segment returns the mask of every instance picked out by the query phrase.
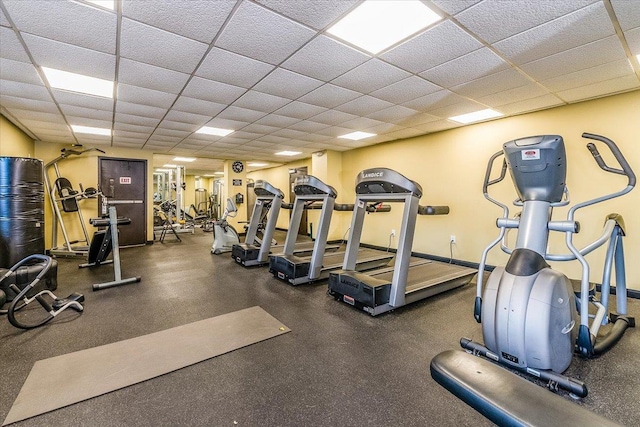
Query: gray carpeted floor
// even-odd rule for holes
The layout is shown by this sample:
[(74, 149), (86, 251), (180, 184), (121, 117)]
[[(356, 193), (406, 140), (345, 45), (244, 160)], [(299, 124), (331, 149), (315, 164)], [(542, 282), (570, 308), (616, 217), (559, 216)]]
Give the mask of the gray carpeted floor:
[[(197, 230), (195, 235), (181, 234), (182, 244), (168, 236), (164, 244), (122, 250), (123, 276), (142, 275), (141, 283), (91, 293), (91, 284), (113, 279), (111, 266), (78, 270), (79, 259), (59, 259), (59, 297), (77, 291), (86, 295), (85, 311), (81, 316), (72, 312), (40, 329), (25, 332), (13, 328), (6, 319), (0, 317), (0, 419), (4, 419), (32, 367), (37, 360), (127, 339), (257, 305), (291, 328), (292, 332), (151, 380), (16, 424), (22, 426), (285, 426), (480, 426), (492, 424), (430, 379), (429, 360), (444, 349), (457, 348), (461, 335), (481, 341), (480, 326), (472, 319), (474, 288), (467, 286), (374, 318), (334, 300), (326, 294), (326, 282), (293, 287), (272, 277), (264, 266), (246, 269), (234, 263), (228, 254), (210, 255), (211, 235)], [(591, 394), (578, 403), (625, 425), (640, 425), (640, 407), (637, 403), (640, 361), (635, 352), (640, 348), (640, 331), (633, 330), (609, 353), (594, 361), (576, 360), (569, 372), (587, 382)], [(630, 314), (640, 315), (640, 301), (630, 301)]]

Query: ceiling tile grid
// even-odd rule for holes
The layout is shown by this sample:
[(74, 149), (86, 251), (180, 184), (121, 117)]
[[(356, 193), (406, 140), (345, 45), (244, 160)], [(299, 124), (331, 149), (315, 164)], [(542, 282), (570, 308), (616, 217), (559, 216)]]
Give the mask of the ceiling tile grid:
[[(508, 116), (640, 89), (640, 65), (634, 56), (640, 54), (640, 1), (610, 0), (611, 7), (602, 0), (564, 0), (531, 2), (527, 0), (422, 0), (444, 19), (374, 56), (331, 35), (326, 30), (360, 4), (360, 0), (154, 0), (152, 8), (145, 1), (118, 1), (114, 11), (80, 0), (0, 0), (0, 111), (28, 133), (43, 141), (117, 146), (161, 153), (188, 153), (200, 157), (189, 169), (221, 168), (224, 157), (279, 162), (300, 159), (322, 149), (345, 150), (457, 127), (448, 117), (491, 107)], [(116, 82), (115, 100), (52, 88), (39, 68), (44, 66)], [(69, 124), (111, 128), (113, 137), (72, 134)], [(225, 137), (194, 133), (203, 125), (234, 130)], [(338, 138), (356, 130), (378, 134), (357, 142)], [(274, 152), (285, 149), (302, 152), (290, 158), (277, 157)]]

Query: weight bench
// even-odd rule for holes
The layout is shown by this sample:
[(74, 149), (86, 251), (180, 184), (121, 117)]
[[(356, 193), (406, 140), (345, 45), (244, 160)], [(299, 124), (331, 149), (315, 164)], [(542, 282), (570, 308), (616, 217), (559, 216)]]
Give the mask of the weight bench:
[(542, 426), (563, 425), (600, 426), (604, 427), (620, 425), (599, 415), (548, 390), (522, 378), (489, 361), (463, 351), (448, 350), (439, 354), (432, 359), (430, 366), (431, 375), (438, 383), (491, 421), (501, 426)]
[[(94, 267), (99, 265), (112, 263), (114, 268), (114, 273), (115, 277), (114, 281), (91, 285), (94, 291), (142, 281), (140, 276), (122, 279), (120, 260), (118, 237), (118, 225), (128, 225), (132, 222), (130, 218), (117, 218), (116, 207), (109, 207), (109, 218), (94, 218), (90, 219), (90, 223), (96, 227), (106, 227), (106, 229), (95, 232), (90, 245), (88, 257), (88, 262), (80, 265), (79, 268)], [(111, 251), (113, 251), (113, 259), (109, 260), (106, 259)]]

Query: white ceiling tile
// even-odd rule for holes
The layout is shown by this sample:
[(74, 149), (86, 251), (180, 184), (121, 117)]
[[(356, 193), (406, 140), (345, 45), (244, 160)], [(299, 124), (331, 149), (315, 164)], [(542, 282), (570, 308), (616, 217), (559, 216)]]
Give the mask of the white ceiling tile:
[(626, 56), (617, 36), (610, 36), (610, 37), (590, 43), (553, 55), (525, 64), (521, 65), (520, 68), (529, 75), (539, 81), (578, 71), (584, 69), (626, 58)]
[[(404, 127), (397, 124), (385, 123), (372, 127), (366, 130), (369, 132), (377, 134), (378, 136), (404, 129)], [(402, 120), (403, 121), (410, 120), (409, 118)], [(422, 113), (419, 113), (418, 116), (422, 115)]]
[(0, 80), (0, 96), (6, 95), (9, 96), (19, 96), (28, 99), (32, 99), (51, 102), (52, 100), (48, 90), (44, 86), (6, 80)]
[(397, 121), (396, 123), (401, 126), (408, 127), (416, 127), (425, 124), (440, 120), (440, 118), (431, 114), (425, 113), (419, 113), (412, 116)]
[(334, 79), (332, 83), (339, 86), (366, 94), (409, 77), (411, 74), (392, 65), (390, 65), (376, 58), (374, 58)]
[(113, 99), (95, 96), (86, 95), (84, 94), (54, 89), (52, 90), (55, 100), (60, 104), (70, 105), (92, 109), (95, 109), (107, 111), (113, 111), (113, 106), (114, 102)]
[[(305, 135), (300, 137), (300, 139), (306, 142), (314, 142), (327, 141), (328, 137), (327, 135), (317, 134), (313, 134), (305, 133)], [(330, 127), (326, 127), (322, 129), (317, 132), (322, 132), (327, 130)]]
[(95, 127), (109, 129), (113, 126), (111, 120), (103, 120), (99, 119), (89, 118), (83, 116), (65, 115), (70, 125), (77, 125)]
[(105, 53), (52, 40), (28, 34), (23, 34), (23, 38), (37, 65), (85, 75), (92, 77), (113, 81), (115, 78), (115, 66), (116, 60), (115, 55)]
[(135, 140), (133, 140), (130, 142), (125, 141), (125, 139), (118, 141), (117, 142), (114, 138), (113, 145), (115, 147), (119, 147), (123, 148), (136, 149), (142, 148), (142, 142)]
[(620, 24), (621, 28), (625, 31), (640, 25), (640, 3), (636, 0), (610, 0), (616, 16)]
[(121, 101), (116, 102), (116, 112), (122, 114), (132, 115), (158, 119), (162, 119), (167, 112), (167, 109), (163, 108), (155, 107), (136, 103)]
[(355, 115), (335, 110), (327, 110), (315, 116), (310, 120), (317, 122), (322, 123), (329, 125), (337, 125), (343, 122), (357, 118), (357, 116)]
[(454, 15), (474, 5), (483, 0), (432, 0), (438, 7), (450, 15)]
[(317, 132), (317, 134), (327, 137), (333, 138), (337, 138), (339, 136), (352, 132), (352, 129), (346, 127), (340, 126), (331, 126)]
[(514, 115), (552, 107), (562, 105), (564, 104), (559, 98), (550, 94), (519, 101), (503, 105), (499, 107), (499, 111), (507, 115)]
[(287, 138), (295, 140), (300, 139), (300, 138), (305, 136), (307, 134), (304, 132), (298, 131), (291, 129), (281, 129), (277, 131), (270, 134), (270, 135), (277, 136), (284, 138)]
[(368, 95), (365, 95), (361, 97), (348, 102), (337, 107), (334, 109), (344, 112), (360, 116), (365, 116), (369, 114), (392, 106), (393, 104)]
[(112, 54), (115, 54), (115, 38), (117, 23), (116, 14), (112, 12), (75, 2), (67, 1), (40, 1), (4, 0), (4, 4), (13, 20), (15, 25), (21, 32), (25, 32), (67, 43)]
[(0, 11), (0, 26), (6, 27), (10, 27), (9, 21), (7, 19), (1, 8)]
[(225, 118), (219, 116), (206, 123), (206, 127), (207, 126), (222, 128), (227, 129), (238, 130), (247, 125), (250, 121), (237, 120)]
[(117, 96), (118, 101), (122, 101), (146, 105), (167, 109), (172, 105), (176, 98), (174, 94), (136, 86), (129, 85), (122, 83), (118, 83)]
[(574, 88), (590, 85), (599, 82), (613, 79), (634, 74), (631, 65), (627, 59), (623, 59), (591, 68), (560, 76), (539, 82), (552, 92), (564, 91)]
[(215, 43), (217, 46), (245, 56), (276, 65), (284, 60), (297, 50), (315, 35), (314, 31), (256, 4), (244, 1), (235, 12)]
[(162, 120), (158, 126), (158, 128), (168, 129), (173, 130), (190, 132), (194, 132), (202, 126), (195, 124), (182, 122), (169, 120), (166, 118)]
[(77, 106), (60, 104), (60, 107), (65, 116), (86, 117), (86, 118), (95, 119), (111, 122), (113, 118), (113, 111), (108, 111)]
[(529, 84), (531, 81), (520, 73), (512, 69), (508, 69), (467, 83), (452, 87), (451, 90), (456, 93), (466, 97), (475, 98)]
[(282, 64), (281, 67), (327, 82), (365, 62), (370, 57), (358, 51), (325, 36), (321, 35), (311, 41)]
[(0, 57), (22, 62), (31, 63), (31, 61), (15, 33), (11, 28), (0, 27), (0, 40), (2, 40), (2, 44), (0, 44)]
[(294, 2), (287, 0), (256, 0), (260, 3), (273, 10), (318, 30), (324, 29), (343, 14), (351, 9), (359, 1), (355, 0), (298, 0)]
[(568, 102), (575, 102), (621, 92), (640, 89), (640, 85), (636, 76), (632, 75), (628, 75), (600, 82), (585, 86), (571, 89), (564, 91), (558, 92), (557, 95)]
[(180, 96), (174, 105), (172, 109), (192, 113), (203, 115), (211, 117), (215, 116), (227, 107), (226, 105), (184, 96)]
[(441, 87), (416, 76), (412, 76), (408, 78), (382, 88), (371, 93), (372, 96), (390, 102), (397, 104), (400, 104), (425, 95), (436, 92), (442, 89)]
[(625, 37), (632, 53), (636, 55), (640, 54), (640, 26), (638, 28), (631, 30), (625, 32)]
[(212, 117), (203, 115), (191, 113), (183, 112), (175, 110), (170, 110), (167, 114), (165, 118), (170, 121), (174, 121), (192, 124), (202, 126), (212, 118)]
[(178, 94), (183, 88), (189, 77), (189, 75), (175, 71), (122, 58), (120, 62), (119, 75), (119, 83), (122, 83), (174, 94)]
[(46, 122), (60, 123), (64, 122), (62, 117), (60, 113), (54, 112), (42, 112), (28, 109), (7, 108), (8, 111), (14, 116), (21, 121), (28, 120), (33, 120), (37, 121)]
[(122, 31), (120, 53), (123, 57), (173, 70), (191, 74), (199, 63), (207, 49), (209, 45), (125, 18), (122, 23)]
[(140, 141), (144, 142), (145, 141), (149, 138), (151, 134), (149, 133), (143, 133), (133, 132), (122, 130), (114, 130), (114, 139), (117, 138), (121, 140), (124, 138), (130, 138), (131, 140)]
[(119, 121), (115, 121), (117, 122), (113, 125), (115, 130), (119, 130), (133, 132), (151, 134), (154, 130), (155, 126), (143, 126), (134, 124), (130, 124)]
[(205, 78), (216, 81), (246, 88), (250, 88), (269, 73), (275, 67), (266, 63), (217, 48), (213, 48), (196, 71), (196, 75)]
[(139, 116), (132, 116), (132, 115), (117, 113), (116, 111), (115, 119), (116, 123), (130, 124), (142, 126), (147, 126), (154, 127), (158, 125), (159, 121), (158, 119)]
[(253, 90), (249, 90), (236, 101), (234, 102), (234, 106), (263, 112), (270, 113), (287, 104), (292, 101), (288, 99), (277, 96), (271, 95)]
[(58, 132), (64, 134), (66, 133), (71, 134), (70, 130), (66, 123), (57, 121), (53, 122), (49, 120), (47, 121), (43, 121), (35, 119), (21, 119), (20, 121), (26, 126), (31, 129), (32, 128), (36, 130), (44, 130), (48, 132)]
[(289, 128), (300, 131), (307, 132), (315, 132), (325, 128), (329, 126), (322, 123), (315, 122), (308, 120), (304, 120), (289, 126)]
[(512, 0), (507, 1), (501, 0), (485, 0), (457, 15), (456, 19), (463, 25), (487, 42), (492, 43), (499, 41), (537, 26), (593, 3), (596, 0), (548, 1)]
[(541, 58), (613, 35), (615, 32), (607, 13), (602, 3), (597, 3), (562, 17), (501, 41), (495, 44), (496, 49), (501, 52), (509, 59), (517, 64), (527, 63)]
[(382, 55), (383, 59), (413, 73), (419, 73), (426, 70), (478, 49), (483, 46), (478, 41), (451, 21), (444, 21), (421, 34)]
[(500, 107), (500, 106), (533, 98), (541, 97), (550, 94), (547, 90), (539, 84), (531, 83), (526, 85), (510, 89), (485, 96), (476, 98), (477, 101), (491, 107)]
[(55, 103), (51, 101), (35, 100), (21, 97), (9, 96), (4, 94), (0, 94), (0, 102), (3, 107), (12, 109), (29, 110), (52, 113), (57, 114), (59, 111)]
[(448, 90), (444, 90), (436, 92), (411, 100), (402, 104), (404, 106), (419, 111), (426, 112), (432, 109), (440, 108), (446, 106), (455, 104), (464, 101), (462, 100), (466, 99)]
[(387, 122), (393, 123), (397, 123), (415, 115), (420, 112), (410, 108), (404, 107), (399, 105), (395, 105), (368, 115), (367, 117), (377, 120)]
[(156, 128), (153, 134), (154, 137), (159, 136), (175, 138), (180, 139), (184, 139), (192, 133), (188, 131), (169, 129), (165, 128), (160, 126), (160, 127)]
[(221, 104), (231, 104), (243, 94), (247, 91), (245, 88), (198, 77), (193, 77), (189, 82), (181, 95)]
[(210, 0), (189, 0), (188, 7), (182, 2), (177, 2), (173, 0), (153, 0), (153, 7), (149, 7), (149, 3), (142, 1), (126, 1), (122, 3), (123, 15), (156, 27), (193, 39), (208, 43), (212, 41), (236, 3), (236, 0), (216, 0), (214, 6)]
[(35, 68), (32, 64), (3, 58), (0, 58), (0, 79), (36, 85), (43, 85), (43, 83)]
[(238, 106), (230, 106), (219, 114), (216, 118), (225, 119), (231, 120), (239, 122), (244, 122), (245, 125), (253, 122), (265, 116), (265, 112), (258, 111), (240, 107)]
[(258, 135), (263, 134), (268, 134), (276, 131), (280, 129), (280, 127), (277, 127), (265, 125), (254, 123), (253, 123), (246, 126), (241, 130), (244, 132), (254, 133)]
[(265, 135), (260, 137), (256, 142), (262, 142), (268, 144), (270, 148), (273, 148), (273, 144), (282, 144), (289, 141), (291, 139), (287, 137), (283, 137), (271, 134), (272, 135)]
[(72, 136), (68, 136), (52, 135), (43, 134), (42, 136), (39, 136), (41, 141), (49, 143), (68, 144), (72, 144), (76, 143), (76, 139)]
[(334, 108), (344, 103), (360, 97), (363, 94), (357, 92), (327, 83), (311, 92), (303, 96), (298, 100), (306, 103), (327, 108)]
[(237, 138), (245, 140), (245, 141), (250, 140), (256, 139), (262, 136), (262, 135), (263, 134), (246, 131), (244, 131), (244, 127), (242, 130), (239, 130), (233, 133), (232, 136), (233, 138)]
[(378, 126), (385, 123), (372, 119), (364, 117), (358, 117), (358, 118), (341, 123), (339, 126), (349, 128), (355, 130), (365, 130), (373, 127)]
[(448, 88), (486, 76), (510, 68), (510, 66), (488, 48), (482, 48), (458, 58), (457, 58), (421, 73), (420, 76), (442, 87)]
[(289, 71), (282, 68), (277, 68), (257, 84), (253, 89), (265, 93), (293, 100), (302, 96), (323, 85), (322, 81)]
[(418, 128), (426, 133), (424, 134), (437, 132), (463, 126), (457, 123), (446, 120), (441, 120), (433, 122), (424, 125), (420, 125)]
[(273, 126), (281, 128), (284, 127), (288, 127), (295, 124), (301, 120), (295, 118), (274, 114), (270, 114), (260, 119), (255, 122), (257, 124), (269, 126)]

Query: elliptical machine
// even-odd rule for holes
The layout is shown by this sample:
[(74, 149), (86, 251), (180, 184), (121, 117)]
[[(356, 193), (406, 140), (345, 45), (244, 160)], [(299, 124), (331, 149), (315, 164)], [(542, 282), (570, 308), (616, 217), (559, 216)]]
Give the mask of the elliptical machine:
[[(534, 136), (504, 143), (502, 151), (495, 153), (489, 160), (483, 187), (485, 198), (503, 209), (503, 216), (496, 221), (501, 233), (483, 252), (479, 268), (474, 314), (476, 321), (481, 323), (485, 346), (463, 337), (461, 344), (463, 348), (546, 381), (551, 389), (563, 388), (580, 397), (587, 396), (587, 386), (581, 381), (560, 374), (570, 366), (574, 350), (583, 357), (598, 356), (612, 347), (622, 336), (628, 327), (635, 326), (634, 318), (627, 315), (626, 302), (627, 295), (622, 238), (625, 234), (624, 220), (617, 213), (607, 216), (603, 231), (598, 239), (581, 249), (575, 248), (572, 238), (581, 228), (574, 218), (577, 210), (629, 193), (635, 185), (636, 176), (615, 143), (606, 137), (585, 133), (582, 137), (605, 143), (622, 169), (608, 167), (591, 141), (587, 147), (600, 168), (606, 172), (627, 176), (628, 183), (622, 190), (573, 205), (563, 221), (551, 221), (552, 208), (570, 205), (569, 194), (565, 184), (566, 172), (566, 158), (563, 139), (557, 135)], [(519, 197), (513, 204), (523, 207), (519, 217), (509, 218), (509, 208), (488, 195), (488, 188), (504, 179), (508, 168)], [(599, 298), (589, 279), (590, 266), (584, 256), (608, 242)], [(483, 290), (483, 274), (488, 252), (502, 241), (501, 247), (510, 257), (505, 267), (496, 267)], [(546, 261), (567, 261), (578, 260), (582, 267), (582, 279), (573, 282), (579, 287), (575, 295), (572, 282), (563, 274), (551, 269)], [(549, 231), (563, 231), (570, 254), (547, 254)], [(617, 313), (608, 314), (612, 269), (616, 274)], [(516, 249), (509, 249), (504, 240), (507, 229), (518, 229)], [(491, 180), (490, 176), (495, 159), (504, 156), (500, 177)], [(610, 322), (614, 324), (604, 337), (598, 335), (601, 326)], [(594, 314), (589, 314), (589, 305), (595, 307)]]
[(224, 212), (221, 218), (215, 221), (213, 225), (214, 239), (213, 244), (210, 252), (217, 255), (226, 252), (231, 252), (233, 245), (239, 244), (239, 235), (233, 226), (227, 222), (226, 218), (231, 218), (237, 216), (237, 207), (232, 198), (228, 198)]

